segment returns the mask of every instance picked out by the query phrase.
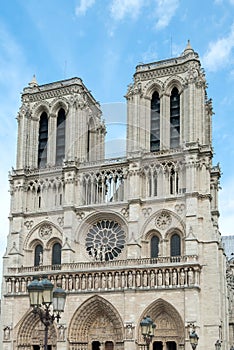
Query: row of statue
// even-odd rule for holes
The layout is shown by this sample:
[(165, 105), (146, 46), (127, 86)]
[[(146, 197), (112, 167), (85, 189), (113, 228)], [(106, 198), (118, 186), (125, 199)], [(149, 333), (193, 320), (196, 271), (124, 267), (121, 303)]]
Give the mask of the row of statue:
[[(117, 272), (119, 271), (97, 273), (93, 273), (53, 276), (48, 276), (52, 283), (56, 285), (58, 281), (62, 284), (62, 288), (68, 291), (77, 290), (91, 290), (110, 289), (133, 288), (151, 288), (170, 287), (191, 286), (198, 285), (198, 273), (194, 269), (190, 267), (191, 268), (147, 270), (127, 271)], [(19, 278), (12, 279), (10, 277), (7, 281), (7, 293), (25, 293), (27, 284), (31, 282), (31, 279)]]

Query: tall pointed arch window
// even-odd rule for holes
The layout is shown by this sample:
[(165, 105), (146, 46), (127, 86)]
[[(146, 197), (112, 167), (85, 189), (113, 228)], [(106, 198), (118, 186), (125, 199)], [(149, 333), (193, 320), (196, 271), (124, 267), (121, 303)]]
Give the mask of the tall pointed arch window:
[(170, 148), (175, 148), (179, 147), (180, 141), (180, 97), (178, 89), (174, 87), (171, 92), (170, 101)]
[(170, 249), (171, 247), (170, 251), (171, 249), (170, 254), (172, 257), (175, 256), (180, 256), (181, 254), (181, 240), (180, 236), (176, 233), (171, 236), (170, 244), (171, 242)]
[(52, 248), (52, 265), (60, 265), (61, 263), (61, 244), (59, 243), (55, 243)]
[(65, 112), (63, 108), (61, 108), (58, 113), (57, 120), (57, 125), (56, 144), (56, 165), (61, 165), (65, 156), (65, 139), (66, 123), (66, 119)]
[(41, 115), (39, 124), (39, 128), (38, 147), (38, 167), (45, 167), (47, 162), (47, 152), (48, 132), (48, 118), (46, 112), (43, 112)]
[(158, 236), (153, 236), (151, 239), (151, 258), (156, 258), (158, 257), (159, 249), (159, 240)]
[(151, 103), (151, 123), (150, 142), (150, 150), (151, 152), (155, 152), (160, 150), (160, 100), (159, 95), (157, 91), (155, 91), (152, 96)]
[(43, 255), (43, 248), (41, 244), (37, 244), (39, 245), (36, 245), (35, 249), (34, 260), (34, 266), (37, 266), (42, 265), (43, 261), (42, 259)]

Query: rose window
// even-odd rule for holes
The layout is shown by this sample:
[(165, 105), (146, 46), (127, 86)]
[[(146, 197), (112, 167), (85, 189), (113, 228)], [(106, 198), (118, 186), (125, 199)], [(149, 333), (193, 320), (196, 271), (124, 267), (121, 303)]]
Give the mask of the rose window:
[(157, 216), (155, 222), (155, 224), (158, 228), (163, 230), (170, 226), (172, 219), (170, 214), (166, 212), (163, 212)]
[(108, 220), (101, 220), (93, 225), (89, 230), (86, 239), (86, 249), (89, 254), (94, 260), (99, 261), (108, 261), (117, 258), (122, 251), (124, 247), (125, 243), (125, 233), (121, 225), (114, 221)]

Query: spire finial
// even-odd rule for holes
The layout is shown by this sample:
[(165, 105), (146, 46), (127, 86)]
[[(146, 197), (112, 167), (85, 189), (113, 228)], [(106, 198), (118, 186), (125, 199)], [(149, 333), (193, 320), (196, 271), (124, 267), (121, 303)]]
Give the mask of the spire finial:
[(35, 74), (34, 74), (32, 79), (30, 83), (29, 84), (30, 87), (34, 87), (38, 86), (38, 85)]
[(184, 55), (188, 53), (194, 52), (194, 51), (191, 46), (189, 38), (185, 49), (183, 53), (183, 55)]

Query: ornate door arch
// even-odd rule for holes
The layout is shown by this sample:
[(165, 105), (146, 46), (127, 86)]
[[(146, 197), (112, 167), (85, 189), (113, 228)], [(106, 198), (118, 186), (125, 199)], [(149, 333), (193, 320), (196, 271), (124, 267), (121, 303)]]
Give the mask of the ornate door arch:
[(113, 305), (103, 298), (98, 296), (93, 296), (82, 304), (75, 313), (70, 324), (68, 334), (69, 345), (70, 345), (69, 349), (81, 350), (93, 350), (93, 347), (98, 350), (109, 350), (111, 347), (113, 350), (122, 349), (123, 347), (124, 329), (122, 321), (118, 312), (113, 306)]
[(183, 321), (180, 315), (176, 309), (171, 304), (167, 302), (162, 299), (159, 299), (154, 302), (145, 310), (140, 319), (138, 325), (138, 344), (140, 349), (144, 342), (142, 338), (141, 331), (140, 322), (144, 316), (149, 315), (152, 319), (156, 325), (155, 337), (153, 338), (152, 347), (151, 349), (156, 350), (176, 350), (184, 348), (185, 338), (185, 330)]
[[(44, 326), (41, 322), (39, 316), (34, 314), (30, 312), (23, 318), (19, 325), (17, 336), (17, 349), (21, 350), (22, 349), (27, 350), (36, 349), (34, 350), (40, 349), (44, 349), (44, 330), (45, 330)], [(50, 325), (48, 332), (48, 343), (49, 349), (53, 350), (57, 350), (57, 334), (54, 325)]]

